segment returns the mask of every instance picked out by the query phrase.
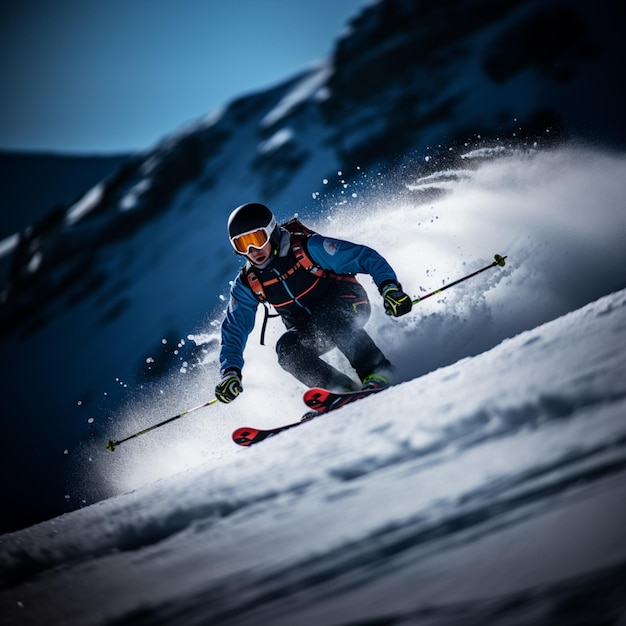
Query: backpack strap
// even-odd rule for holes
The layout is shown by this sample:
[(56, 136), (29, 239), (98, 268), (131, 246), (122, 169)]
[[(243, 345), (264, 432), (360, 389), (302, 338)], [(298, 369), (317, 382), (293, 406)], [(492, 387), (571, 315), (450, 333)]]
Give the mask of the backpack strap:
[(264, 308), (264, 317), (261, 329), (260, 338), (260, 345), (265, 345), (265, 336), (267, 325), (268, 319), (271, 318), (278, 317), (280, 313), (270, 313), (270, 308), (269, 303), (263, 302)]
[(252, 264), (248, 261), (240, 272), (241, 281), (249, 287), (259, 302), (266, 302), (267, 298), (266, 299), (265, 291), (262, 284), (253, 268)]
[(291, 246), (297, 260), (295, 270), (297, 266), (301, 266), (307, 271), (318, 277), (324, 277), (328, 275), (328, 272), (315, 264), (309, 255), (306, 243), (308, 236), (304, 236), (299, 234), (295, 234), (291, 236)]
[(252, 268), (252, 264), (249, 261), (241, 270), (240, 274), (242, 282), (250, 288), (255, 296), (264, 306), (264, 316), (260, 336), (260, 345), (265, 345), (265, 336), (267, 324), (269, 318), (278, 317), (279, 313), (270, 313), (270, 306), (267, 300), (263, 286)]

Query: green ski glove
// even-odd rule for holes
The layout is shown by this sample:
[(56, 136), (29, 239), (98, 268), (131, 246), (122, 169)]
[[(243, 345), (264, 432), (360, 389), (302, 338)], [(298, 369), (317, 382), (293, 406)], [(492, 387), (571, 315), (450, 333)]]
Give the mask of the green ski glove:
[(381, 292), (384, 302), (385, 314), (397, 317), (401, 316), (411, 311), (412, 307), (412, 302), (410, 297), (402, 291), (401, 285), (394, 283), (388, 283), (383, 287)]
[(241, 372), (238, 370), (232, 369), (224, 372), (221, 380), (215, 388), (215, 394), (218, 400), (223, 403), (228, 403), (234, 400), (243, 392), (243, 388), (241, 378)]

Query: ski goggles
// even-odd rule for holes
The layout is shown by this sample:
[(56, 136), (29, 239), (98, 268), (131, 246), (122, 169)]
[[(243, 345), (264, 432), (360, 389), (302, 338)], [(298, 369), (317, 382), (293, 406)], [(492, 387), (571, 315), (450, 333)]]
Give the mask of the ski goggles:
[(261, 249), (267, 244), (276, 225), (276, 221), (272, 219), (269, 226), (255, 229), (230, 238), (231, 243), (237, 253), (245, 255), (249, 252), (250, 248)]

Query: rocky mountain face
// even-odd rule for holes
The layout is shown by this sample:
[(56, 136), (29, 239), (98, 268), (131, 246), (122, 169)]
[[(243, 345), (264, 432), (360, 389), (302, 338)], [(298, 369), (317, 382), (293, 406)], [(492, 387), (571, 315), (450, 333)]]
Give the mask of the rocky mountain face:
[(38, 221), (55, 207), (63, 204), (67, 205), (76, 201), (90, 188), (107, 176), (118, 167), (128, 158), (129, 154), (122, 154), (102, 156), (64, 155), (49, 153), (36, 153), (0, 151), (0, 195), (3, 207), (0, 217), (0, 241), (13, 234)]
[(388, 162), (391, 158), (442, 144), (450, 145), (476, 137), (510, 137), (514, 134), (544, 136), (547, 129), (565, 136), (613, 138), (615, 129), (597, 118), (599, 101), (609, 102), (608, 84), (603, 94), (589, 94), (588, 76), (601, 74), (607, 80), (617, 68), (610, 69), (613, 43), (601, 29), (605, 16), (582, 2), (546, 2), (473, 0), (465, 2), (452, 1), (382, 2), (353, 20), (353, 33), (339, 42), (333, 57), (333, 72), (327, 83), (329, 96), (323, 103), (324, 118), (333, 129), (332, 135), (337, 151), (348, 165)]

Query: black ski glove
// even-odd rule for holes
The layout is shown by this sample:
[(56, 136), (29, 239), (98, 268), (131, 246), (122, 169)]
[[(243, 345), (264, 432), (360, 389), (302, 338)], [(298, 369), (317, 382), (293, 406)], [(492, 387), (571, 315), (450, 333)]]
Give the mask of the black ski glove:
[(241, 372), (236, 369), (231, 369), (224, 372), (221, 380), (215, 388), (215, 394), (219, 402), (228, 403), (236, 399), (238, 395), (243, 392), (243, 388), (241, 378)]
[(385, 314), (397, 317), (401, 316), (411, 311), (412, 307), (412, 302), (410, 297), (402, 291), (401, 285), (394, 283), (388, 283), (382, 288), (381, 292), (384, 302)]

